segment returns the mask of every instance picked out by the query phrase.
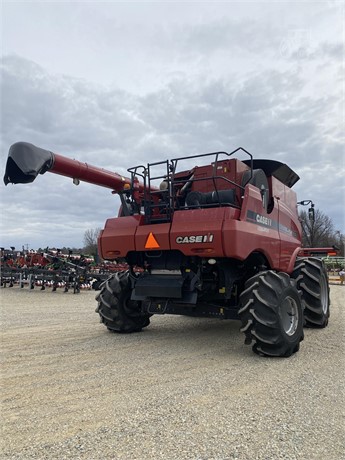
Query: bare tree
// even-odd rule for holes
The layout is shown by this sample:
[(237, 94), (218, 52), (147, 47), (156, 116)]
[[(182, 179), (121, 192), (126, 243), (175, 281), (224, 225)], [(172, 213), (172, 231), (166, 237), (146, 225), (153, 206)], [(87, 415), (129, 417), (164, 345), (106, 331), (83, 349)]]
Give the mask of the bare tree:
[(97, 245), (98, 237), (101, 231), (100, 227), (95, 229), (89, 229), (85, 231), (84, 236), (84, 252), (90, 255), (97, 256)]
[(326, 247), (334, 245), (336, 240), (336, 233), (334, 229), (334, 225), (330, 217), (326, 215), (321, 211), (317, 209), (315, 212), (315, 219), (313, 220), (309, 219), (308, 214), (305, 210), (301, 211), (299, 215), (302, 227), (302, 243), (304, 247)]
[(339, 255), (343, 257), (345, 257), (345, 235), (343, 234), (338, 230), (335, 233), (335, 246), (339, 248)]

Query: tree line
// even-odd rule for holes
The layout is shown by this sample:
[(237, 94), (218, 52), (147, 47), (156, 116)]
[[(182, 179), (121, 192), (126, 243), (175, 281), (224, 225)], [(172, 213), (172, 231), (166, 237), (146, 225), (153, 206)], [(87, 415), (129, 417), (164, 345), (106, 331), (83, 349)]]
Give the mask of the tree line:
[(299, 213), (299, 216), (302, 228), (302, 246), (307, 248), (310, 247), (336, 247), (340, 255), (344, 256), (345, 235), (338, 230), (336, 230), (332, 219), (324, 213), (318, 209), (315, 209), (315, 219), (309, 219), (308, 213), (303, 210)]

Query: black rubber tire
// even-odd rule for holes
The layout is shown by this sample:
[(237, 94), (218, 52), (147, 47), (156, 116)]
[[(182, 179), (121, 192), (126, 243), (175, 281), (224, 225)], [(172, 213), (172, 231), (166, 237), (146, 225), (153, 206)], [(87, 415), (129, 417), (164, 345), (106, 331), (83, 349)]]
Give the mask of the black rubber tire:
[(327, 326), (330, 314), (330, 301), (328, 277), (323, 261), (316, 258), (311, 257), (309, 258), (305, 258), (297, 259), (292, 276), (296, 281), (298, 289), (301, 290), (305, 306), (304, 313), (305, 323), (305, 327), (316, 328), (323, 328)]
[(245, 344), (253, 343), (252, 349), (254, 353), (264, 356), (277, 357), (288, 357), (299, 350), (299, 346), (304, 337), (303, 326), (303, 307), (301, 294), (297, 289), (295, 283), (288, 274), (271, 271), (267, 271), (256, 274), (245, 283), (245, 288), (240, 297), (240, 304), (239, 315), (242, 322), (241, 330), (246, 336)]
[(138, 332), (150, 324), (149, 315), (141, 313), (140, 303), (136, 301), (130, 300), (130, 292), (129, 273), (128, 272), (118, 272), (111, 276), (102, 284), (100, 293), (96, 297), (98, 304), (96, 311), (100, 316), (101, 322), (111, 331), (123, 333), (127, 333)]

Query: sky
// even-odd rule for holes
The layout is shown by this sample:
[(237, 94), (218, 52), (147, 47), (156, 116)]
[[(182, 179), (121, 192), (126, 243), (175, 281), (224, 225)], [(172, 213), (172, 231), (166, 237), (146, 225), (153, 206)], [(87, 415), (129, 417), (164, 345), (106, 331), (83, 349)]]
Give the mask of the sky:
[[(231, 151), (240, 146), (250, 151), (255, 158), (274, 159), (288, 164), (302, 178), (294, 187), (299, 200), (312, 199), (316, 207), (333, 219), (335, 229), (345, 233), (345, 29), (345, 1), (329, 0), (318, 2), (271, 1), (219, 2), (70, 1), (66, 2), (3, 1), (1, 5), (1, 166), (4, 173), (9, 146), (18, 141), (29, 142), (48, 150), (126, 175), (127, 168), (140, 164), (219, 150)], [(83, 247), (85, 230), (103, 227), (106, 219), (117, 215), (119, 200), (110, 190), (81, 182), (77, 188), (70, 179), (47, 173), (28, 185), (0, 185), (0, 247)]]

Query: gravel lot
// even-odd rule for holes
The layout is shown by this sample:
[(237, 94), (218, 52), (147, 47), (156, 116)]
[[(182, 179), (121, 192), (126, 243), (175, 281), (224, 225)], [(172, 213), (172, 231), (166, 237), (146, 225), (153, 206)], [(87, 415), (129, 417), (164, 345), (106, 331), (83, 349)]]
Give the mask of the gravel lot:
[(12, 288), (1, 289), (2, 318), (1, 407), (1, 459), (118, 459), (139, 460), (152, 459), (175, 460), (192, 459), (215, 460), (238, 459), (339, 460), (344, 458), (344, 401), (344, 334), (345, 286), (331, 286), (332, 307), (329, 327), (323, 330), (306, 329), (300, 352), (288, 359), (269, 359), (256, 356), (244, 342), (238, 322), (171, 316), (154, 316), (149, 327), (144, 332), (128, 335), (111, 334), (98, 321), (94, 291), (84, 291), (79, 294)]

